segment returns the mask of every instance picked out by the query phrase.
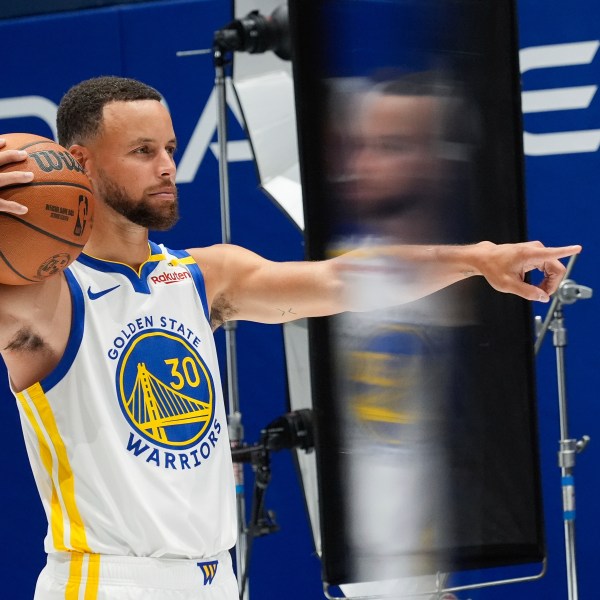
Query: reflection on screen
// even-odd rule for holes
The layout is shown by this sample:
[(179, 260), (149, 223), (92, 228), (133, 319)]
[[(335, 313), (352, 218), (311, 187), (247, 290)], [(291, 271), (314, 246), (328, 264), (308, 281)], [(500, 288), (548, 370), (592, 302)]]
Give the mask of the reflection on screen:
[[(351, 313), (311, 323), (311, 351), (318, 434), (318, 453), (324, 574), (329, 583), (390, 579), (454, 568), (470, 568), (541, 560), (543, 554), (529, 307), (521, 300), (495, 293), (480, 281), (469, 280), (427, 298), (382, 311)], [(502, 242), (523, 240), (525, 228), (514, 6), (492, 0), (339, 0), (295, 3), (291, 11), (295, 45), (295, 79), (308, 251), (316, 259), (367, 249), (370, 259), (347, 259), (347, 288), (363, 300), (401, 292), (412, 269), (390, 258), (383, 249), (394, 244), (463, 244), (485, 239)]]

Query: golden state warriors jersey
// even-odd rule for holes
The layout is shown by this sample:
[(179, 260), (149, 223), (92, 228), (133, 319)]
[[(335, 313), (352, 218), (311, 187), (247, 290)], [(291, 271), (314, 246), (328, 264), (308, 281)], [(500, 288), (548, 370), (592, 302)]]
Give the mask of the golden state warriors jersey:
[(49, 524), (45, 545), (46, 552), (70, 551), (120, 555), (194, 558), (212, 556), (234, 545), (236, 536), (235, 490), (225, 411), (216, 353), (201, 270), (186, 251), (173, 251), (150, 242), (150, 256), (137, 272), (127, 265), (102, 260), (83, 254), (65, 272), (72, 298), (73, 316), (68, 345), (60, 363), (50, 375), (17, 395), (27, 449)]

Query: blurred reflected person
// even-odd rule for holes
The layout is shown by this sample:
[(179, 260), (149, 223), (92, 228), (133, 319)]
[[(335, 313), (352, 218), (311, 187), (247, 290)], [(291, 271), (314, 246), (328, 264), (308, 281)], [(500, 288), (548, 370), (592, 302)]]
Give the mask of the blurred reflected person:
[[(446, 502), (444, 459), (440, 442), (443, 430), (441, 417), (450, 385), (453, 328), (472, 319), (464, 294), (460, 302), (455, 295), (437, 296), (377, 313), (348, 314), (336, 317), (336, 345), (340, 367), (347, 473), (350, 483), (348, 506), (351, 545), (359, 581), (404, 579), (377, 590), (400, 595), (431, 589), (432, 581), (413, 577), (430, 571), (431, 555), (445, 546)], [(343, 250), (375, 247), (398, 243), (422, 244), (455, 242), (461, 235), (462, 221), (467, 218), (454, 193), (467, 152), (466, 144), (457, 142), (465, 136), (453, 119), (460, 104), (457, 93), (434, 72), (421, 72), (373, 86), (350, 103), (351, 148), (339, 172), (335, 187), (343, 223), (339, 243)], [(378, 297), (404, 287), (412, 272), (395, 261), (377, 259), (350, 272), (348, 282), (357, 294)]]
[(468, 163), (469, 151), (466, 106), (454, 87), (435, 71), (426, 71), (374, 85), (354, 101), (352, 118), (348, 121), (352, 149), (348, 152), (342, 186), (338, 186), (337, 193), (340, 208), (350, 228), (363, 236), (370, 235), (408, 243), (455, 242), (464, 226), (464, 193), (459, 195), (456, 191), (464, 165)]

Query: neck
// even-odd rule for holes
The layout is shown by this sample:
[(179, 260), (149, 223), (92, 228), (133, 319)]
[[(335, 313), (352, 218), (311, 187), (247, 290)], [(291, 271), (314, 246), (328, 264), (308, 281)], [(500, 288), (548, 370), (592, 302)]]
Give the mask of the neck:
[(123, 263), (137, 269), (148, 257), (148, 230), (131, 222), (117, 213), (108, 214), (106, 210), (96, 211), (92, 232), (84, 250), (86, 254), (102, 259)]

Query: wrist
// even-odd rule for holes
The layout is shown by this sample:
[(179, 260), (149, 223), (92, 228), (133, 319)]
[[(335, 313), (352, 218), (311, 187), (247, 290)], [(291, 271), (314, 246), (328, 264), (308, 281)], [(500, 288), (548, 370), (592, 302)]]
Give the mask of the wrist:
[(466, 265), (465, 269), (470, 273), (466, 276), (483, 276), (487, 269), (486, 268), (489, 262), (494, 259), (491, 256), (497, 245), (489, 241), (483, 241), (466, 247), (468, 248)]
[(491, 260), (490, 256), (496, 246), (493, 242), (486, 241), (473, 244), (452, 246), (440, 246), (436, 248), (436, 253), (435, 262), (446, 263), (450, 269), (462, 278), (467, 278), (475, 276), (482, 276), (486, 270), (486, 264)]

